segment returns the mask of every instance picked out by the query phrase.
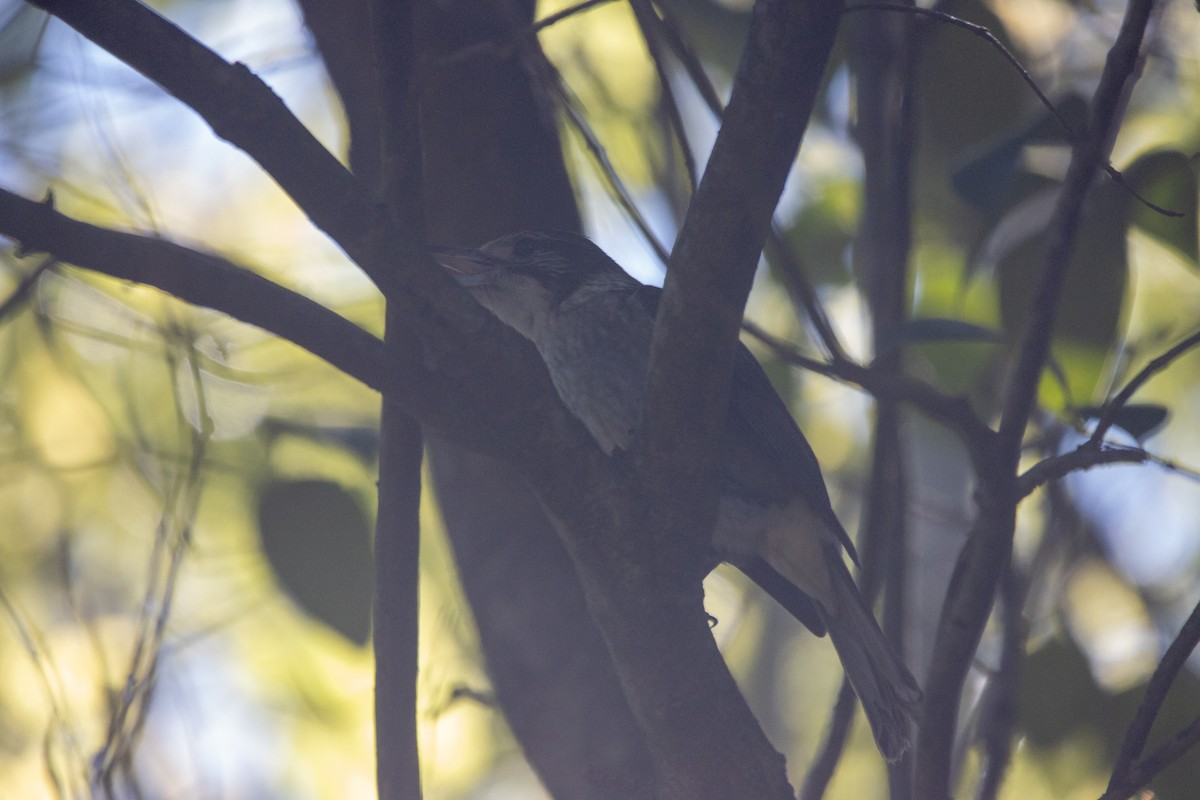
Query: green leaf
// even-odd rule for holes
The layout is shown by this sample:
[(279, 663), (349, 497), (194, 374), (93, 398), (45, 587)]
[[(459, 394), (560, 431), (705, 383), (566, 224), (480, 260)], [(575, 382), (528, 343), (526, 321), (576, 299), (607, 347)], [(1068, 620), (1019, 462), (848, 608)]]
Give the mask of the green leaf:
[(1018, 171), (1019, 158), (1024, 148), (1026, 137), (1025, 132), (992, 143), (953, 171), (950, 178), (952, 187), (959, 196), (981, 212), (987, 212), (997, 207), (1008, 198)]
[[(1069, 406), (1072, 398), (1085, 401), (1094, 396), (1109, 354), (1123, 325), (1125, 300), (1128, 278), (1127, 235), (1131, 202), (1127, 191), (1111, 182), (1099, 184), (1088, 199), (1068, 268), (1056, 315), (1052, 356), (1061, 368), (1065, 389), (1048, 376), (1042, 383), (1042, 402), (1052, 408)], [(1021, 341), (1029, 323), (1044, 260), (1046, 212), (1038, 229), (1030, 228), (1022, 237), (1013, 236), (1006, 250), (999, 254), (997, 266), (1003, 326), (1013, 341)], [(1044, 207), (1048, 212), (1053, 204)]]
[[(1130, 404), (1123, 406), (1114, 419), (1114, 424), (1128, 433), (1140, 442), (1165, 423), (1169, 416), (1169, 408), (1156, 404)], [(1082, 420), (1100, 419), (1104, 412), (1104, 407), (1084, 406), (1075, 410)]]
[(1071, 144), (1071, 133), (1083, 130), (1086, 123), (1086, 101), (1072, 93), (1056, 103), (1057, 116), (1043, 106), (1028, 124), (1015, 130), (1011, 129), (979, 145), (953, 169), (950, 180), (955, 192), (968, 203), (982, 213), (990, 215), (1001, 209), (1003, 204), (1013, 202), (1021, 185), (1029, 183), (1023, 165), (1022, 156), (1027, 145), (1060, 145), (1065, 148)]
[(784, 236), (792, 248), (803, 260), (807, 276), (815, 284), (846, 284), (851, 278), (848, 257), (858, 222), (862, 188), (853, 180), (823, 182), (811, 202), (806, 203), (788, 225)]
[(368, 641), (372, 600), (372, 559), (368, 522), (360, 503), (342, 487), (329, 481), (305, 480), (271, 483), (264, 488), (259, 499), (258, 515), (262, 542), (266, 556), (281, 586), (303, 610), (360, 646)]
[(1200, 242), (1198, 223), (1198, 177), (1200, 173), (1200, 159), (1194, 156), (1190, 158), (1180, 151), (1160, 150), (1143, 155), (1123, 172), (1127, 182), (1146, 200), (1161, 208), (1180, 213), (1179, 217), (1167, 216), (1139, 201), (1134, 202), (1132, 220), (1133, 224), (1178, 252), (1194, 267), (1198, 266)]

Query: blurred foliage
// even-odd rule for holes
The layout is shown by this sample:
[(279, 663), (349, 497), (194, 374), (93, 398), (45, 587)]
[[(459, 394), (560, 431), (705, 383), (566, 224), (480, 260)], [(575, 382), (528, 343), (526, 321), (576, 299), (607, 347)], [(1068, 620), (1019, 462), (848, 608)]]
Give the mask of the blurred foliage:
[[(127, 794), (133, 781), (149, 796), (370, 797), (373, 787), (369, 637), (369, 519), (375, 491), (377, 397), (290, 345), (149, 291), (57, 265), (0, 328), (0, 675), (0, 797), (87, 796), (83, 775), (110, 738), (107, 724), (131, 692), (148, 701), (145, 723), (120, 731), (136, 746), (133, 771), (115, 778)], [(42, 14), (0, 2), (0, 185), (37, 197), (52, 185), (61, 209), (100, 224), (144, 230), (219, 251), (331, 306), (373, 331), (382, 329), (381, 305), (370, 287), (269, 181), (168, 97)], [(916, 19), (914, 233), (908, 324), (890, 333), (911, 371), (991, 415), (1028, 316), (1045, 229), (1072, 138), (993, 48), (961, 29)], [(1137, 541), (1120, 540), (1111, 512), (1065, 534), (1049, 513), (1023, 516), (1022, 568), (1053, 555), (1025, 609), (1034, 630), (1022, 674), (1017, 749), (1004, 798), (1096, 797), (1161, 643), (1195, 600), (1200, 549), (1195, 484), (1160, 469), (1137, 486), (1096, 483), (1089, 488), (1138, 513)], [(1106, 396), (1200, 321), (1196, 150), (1200, 147), (1200, 25), (1191, 3), (1168, 3), (1114, 157), (1126, 185), (1099, 180), (1070, 269), (1042, 403), (1056, 416), (1042, 426), (1048, 440), (1090, 417)], [(422, 560), (421, 740), (430, 797), (537, 796), (538, 789), (494, 708), (433, 499), (425, 500)], [(597, 139), (636, 201), (669, 243), (687, 186), (653, 69), (629, 7), (615, 2), (558, 23), (540, 36)], [(855, 144), (854, 77), (843, 41), (776, 220), (852, 355), (870, 360), (863, 304), (851, 269), (862, 204), (862, 163)], [(718, 570), (707, 583), (717, 638), (797, 781), (817, 749), (841, 673), (828, 642), (813, 639), (732, 574)], [(176, 0), (158, 7), (218, 51), (254, 67), (335, 152), (344, 152), (340, 114), (294, 8), (284, 2)], [(956, 1), (937, 8), (987, 26), (1027, 67), (1077, 132), (1120, 5), (1034, 0)], [(792, 402), (825, 468), (836, 506), (850, 529), (863, 494), (870, 404), (859, 392), (767, 361), (773, 379)], [(952, 559), (970, 486), (950, 438), (922, 434), (913, 449), (913, 522), (930, 563)], [(1200, 359), (1193, 353), (1147, 384), (1119, 422), (1164, 458), (1196, 467)], [(674, 0), (664, 4), (722, 92), (728, 89), (747, 24), (746, 3)], [(576, 135), (566, 153), (599, 239), (634, 272), (652, 274), (651, 259), (628, 232)], [(817, 353), (774, 266), (759, 277), (749, 313), (769, 330)], [(886, 777), (861, 718), (830, 798), (882, 797)], [(667, 68), (700, 166), (716, 125), (675, 59)], [(1167, 735), (1200, 709), (1200, 687), (1190, 673), (1176, 687), (1155, 735)], [(1170, 583), (1147, 584), (1121, 552), (1167, 548), (1177, 573)], [(1200, 783), (1200, 758), (1180, 761), (1154, 785), (1163, 797), (1188, 797)], [(0, 296), (7, 296), (37, 264), (6, 249), (0, 259)], [(138, 641), (152, 643), (155, 681), (125, 689)], [(846, 20), (848, 32), (891, 12), (861, 12)], [(1168, 218), (1138, 201), (1126, 186), (1181, 216)], [(974, 749), (964, 757), (964, 786), (979, 766)], [(909, 648), (919, 658), (925, 643), (919, 618)], [(1078, 482), (1069, 497), (1094, 497)]]
[(292, 596), (305, 612), (324, 622), (355, 644), (366, 645), (369, 634), (373, 581), (368, 521), (357, 500), (336, 484), (328, 481), (309, 480), (272, 483), (263, 488), (258, 504), (258, 521), (265, 555), (285, 591)]

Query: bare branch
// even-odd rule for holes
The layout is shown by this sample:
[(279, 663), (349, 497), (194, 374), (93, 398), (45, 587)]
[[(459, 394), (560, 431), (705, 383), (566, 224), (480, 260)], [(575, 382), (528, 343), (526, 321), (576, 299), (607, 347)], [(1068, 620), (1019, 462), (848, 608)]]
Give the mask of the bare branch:
[(1028, 629), (1023, 613), (1027, 584), (1010, 563), (1002, 580), (1001, 589), (1001, 617), (1003, 621), (1003, 633), (1000, 663), (996, 673), (989, 678), (980, 706), (978, 737), (982, 740), (986, 757), (976, 800), (996, 800), (1013, 755), (1013, 735), (1017, 721), (1017, 697)]
[(1111, 785), (1099, 800), (1125, 800), (1150, 781), (1160, 772), (1197, 744), (1200, 740), (1200, 716), (1156, 750), (1149, 756), (1133, 765), (1125, 772), (1122, 780)]
[(1048, 228), (1048, 244), (1044, 255), (1031, 318), (1018, 358), (1002, 414), (996, 449), (980, 471), (977, 519), (955, 567), (936, 636), (917, 750), (916, 797), (941, 799), (950, 796), (950, 766), (958, 717), (961, 690), (993, 604), (998, 578), (1010, 558), (1018, 496), (1016, 470), (1022, 438), (1035, 402), (1039, 380), (1048, 356), (1069, 257), (1074, 248), (1086, 195), (1102, 165), (1127, 92), (1138, 65), (1142, 39), (1153, 7), (1153, 0), (1131, 0), (1119, 35), (1111, 50), (1093, 100), (1089, 128), (1073, 149), (1072, 158)]
[(1110, 444), (1094, 443), (1089, 440), (1070, 452), (1047, 458), (1037, 463), (1018, 478), (1017, 494), (1018, 500), (1023, 499), (1041, 486), (1050, 481), (1059, 479), (1073, 472), (1087, 470), (1098, 466), (1122, 463), (1138, 464), (1153, 460), (1152, 456), (1143, 449)]
[(9, 296), (0, 303), (0, 323), (16, 311), (24, 302), (43, 274), (57, 265), (57, 261), (52, 257), (44, 257), (35, 268), (23, 276)]
[[(670, 463), (646, 465), (662, 482), (651, 494), (684, 497), (713, 481), (717, 435), (724, 420), (729, 371), (744, 305), (776, 202), (812, 110), (840, 17), (840, 3), (763, 0), (756, 6), (746, 47), (721, 130), (673, 251), (658, 315), (647, 388), (645, 420), (638, 446), (641, 455), (665, 456)], [(668, 527), (681, 535), (674, 542), (694, 541), (709, 529), (715, 506), (715, 493), (707, 492), (713, 503), (703, 503)]]
[(62, 215), (48, 203), (31, 201), (0, 188), (0, 233), (19, 241), (25, 250), (50, 253), (57, 259), (118, 278), (150, 285), (198, 306), (215, 309), (284, 338), (336, 366), (340, 370), (377, 391), (399, 382), (388, 375), (386, 349), (377, 338), (316, 302), (218, 256), (202, 253), (162, 239), (105, 229)]
[[(420, 800), (422, 794), (418, 739), (419, 604), (423, 433), (419, 423), (384, 395), (381, 409), (377, 512), (374, 543), (373, 644), (377, 679), (375, 689), (376, 779), (379, 800)], [(403, 275), (403, 263), (419, 263), (425, 255), (420, 132), (415, 73), (418, 56), (415, 9), (412, 2), (389, 0), (364, 0), (368, 27), (362, 40), (370, 43), (373, 51), (371, 97), (379, 115), (377, 129), (357, 128), (358, 146), (379, 154), (379, 171), (374, 188), (405, 235), (397, 237), (400, 249), (390, 253), (395, 274)], [(385, 342), (390, 348), (420, 349), (420, 340), (406, 324), (398, 302), (386, 305)]]
[[(765, 254), (774, 266), (779, 268), (788, 290), (804, 309), (810, 323), (833, 359), (844, 360), (846, 356), (819, 298), (800, 261), (777, 228), (773, 225), (766, 241)], [(676, 23), (665, 8), (660, 5), (658, 14), (646, 14), (644, 22), (654, 29), (655, 34), (662, 37), (680, 61), (693, 84), (718, 121), (723, 119), (725, 109), (699, 58), (686, 43)]]
[[(729, 374), (742, 312), (772, 213), (815, 100), (840, 17), (840, 4), (821, 0), (759, 0), (725, 120), (671, 258), (651, 351), (644, 421), (631, 455), (643, 501), (641, 513), (653, 570), (640, 569), (632, 583), (644, 591), (656, 586), (639, 631), (625, 631), (610, 615), (630, 601), (615, 596), (602, 598), (617, 607), (610, 610), (593, 601), (592, 606), (616, 659), (632, 666), (650, 659), (679, 667), (672, 683), (664, 684), (626, 673), (624, 684), (659, 761), (677, 766), (664, 793), (674, 797), (792, 797), (782, 762), (739, 695), (725, 696), (732, 682), (703, 620), (699, 584), (716, 510), (715, 474), (716, 446), (726, 410)], [(718, 737), (721, 751), (739, 753), (739, 786), (705, 780), (707, 753), (694, 733), (697, 726)], [(653, 641), (669, 627), (686, 650), (667, 652)], [(696, 697), (697, 690), (719, 690), (718, 697)], [(686, 664), (694, 655), (703, 662)]]
[(648, 51), (656, 70), (661, 94), (672, 129), (675, 134), (688, 178), (690, 189), (694, 192), (698, 182), (697, 168), (680, 110), (670, 80), (664, 54), (660, 45), (658, 33), (662, 26), (662, 22), (650, 0), (631, 0), (631, 5)]
[(1095, 444), (1100, 442), (1114, 423), (1117, 416), (1136, 392), (1152, 377), (1162, 371), (1180, 357), (1200, 344), (1200, 330), (1197, 330), (1148, 363), (1110, 400), (1105, 404), (1103, 412), (1089, 440), (1089, 444)]
[[(377, 391), (381, 391), (429, 425), (457, 441), (469, 442), (473, 448), (528, 467), (537, 452), (546, 455), (545, 446), (533, 446), (525, 436), (541, 437), (562, 423), (572, 427), (547, 381), (499, 382), (483, 391), (469, 383), (488, 369), (503, 369), (487, 359), (485, 346), (467, 347), (462, 334), (448, 328), (441, 332), (463, 353), (457, 364), (430, 364), (426, 352), (387, 347), (375, 337), (316, 302), (219, 257), (201, 253), (164, 240), (97, 227), (60, 214), (48, 204), (35, 202), (0, 189), (0, 233), (20, 241), (25, 250), (50, 253), (57, 259), (118, 278), (150, 285), (198, 306), (214, 309), (291, 341)], [(546, 441), (571, 437), (561, 430)], [(499, 391), (518, 393), (518, 397), (500, 398)], [(512, 435), (511, 450), (499, 440)], [(515, 413), (527, 419), (522, 423), (508, 415)], [(509, 359), (519, 357), (520, 351), (513, 347)], [(459, 323), (469, 328), (468, 317)]]
[(1144, 761), (1137, 762), (1143, 751), (1155, 720), (1176, 679), (1200, 641), (1200, 604), (1197, 604), (1164, 655), (1147, 685), (1145, 695), (1128, 727), (1103, 800), (1123, 799), (1148, 781), (1159, 771), (1193, 745), (1200, 736), (1200, 719), (1190, 725), (1160, 750)]
[[(379, 215), (371, 198), (330, 152), (323, 147), (265, 83), (241, 63), (229, 63), (145, 5), (129, 0), (96, 0), (82, 4), (71, 0), (38, 0), (33, 3), (63, 20), (102, 48), (155, 82), (203, 117), (217, 135), (252, 156), (298, 204), (320, 229), (326, 232), (357, 261), (363, 260), (371, 230)], [(383, 287), (391, 280), (380, 271), (373, 271), (371, 278)]]
[[(211, 126), (215, 134), (247, 153), (282, 187), (319, 229), (331, 237), (392, 301), (420, 297), (418, 303), (449, 317), (460, 316), (468, 300), (461, 292), (451, 292), (450, 280), (422, 259), (397, 257), (412, 254), (413, 247), (387, 210), (329, 151), (325, 149), (262, 80), (241, 63), (230, 63), (146, 6), (133, 0), (97, 0), (83, 4), (67, 0), (38, 0), (33, 4), (45, 9), (191, 107)], [(437, 347), (437, 337), (424, 341), (426, 347)]]
[(849, 361), (848, 356), (837, 335), (804, 265), (785, 239), (777, 226), (773, 225), (766, 243), (765, 252), (769, 263), (779, 270), (785, 287), (795, 303), (801, 307), (818, 338), (834, 361)]
[(566, 19), (580, 14), (613, 1), (614, 0), (584, 0), (536, 21), (532, 27), (532, 31), (537, 32), (554, 25)]
[(928, 383), (902, 374), (884, 375), (872, 367), (867, 367), (848, 360), (826, 362), (804, 355), (792, 345), (777, 339), (751, 321), (743, 324), (744, 330), (767, 346), (781, 359), (796, 366), (859, 386), (877, 398), (889, 398), (907, 402), (922, 413), (954, 430), (961, 438), (973, 457), (988, 452), (995, 434), (975, 413), (966, 398), (947, 395)]
[(848, 680), (844, 677), (832, 713), (829, 725), (820, 749), (810, 767), (798, 796), (800, 800), (821, 800), (824, 796), (846, 744), (857, 707), (857, 698)]
[[(897, 3), (879, 2), (868, 2), (847, 7), (847, 13), (861, 11), (890, 11), (910, 14), (924, 17), (965, 30), (982, 39), (997, 51), (1016, 71), (1062, 128), (1070, 142), (1075, 143), (1079, 138), (1079, 134), (1069, 123), (1054, 104), (1045, 94), (1017, 57), (985, 26), (976, 24), (939, 10)], [(1105, 160), (1101, 167), (1113, 180), (1139, 202), (1156, 213), (1171, 218), (1183, 218), (1183, 213), (1156, 205), (1141, 195), (1126, 180), (1123, 174)]]

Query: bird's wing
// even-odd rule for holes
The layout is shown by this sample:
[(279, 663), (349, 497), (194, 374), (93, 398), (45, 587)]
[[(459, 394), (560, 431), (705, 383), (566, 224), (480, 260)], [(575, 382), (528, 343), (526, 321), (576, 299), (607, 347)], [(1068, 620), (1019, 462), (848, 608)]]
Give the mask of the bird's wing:
[[(726, 467), (723, 479), (733, 484), (739, 494), (766, 504), (784, 503), (798, 491), (817, 515), (825, 520), (857, 565), (858, 561), (856, 549), (833, 511), (817, 458), (783, 401), (758, 362), (746, 347), (739, 343), (734, 356), (726, 431), (725, 451)], [(655, 317), (661, 292), (657, 287), (643, 286), (638, 291), (638, 297), (648, 314)]]

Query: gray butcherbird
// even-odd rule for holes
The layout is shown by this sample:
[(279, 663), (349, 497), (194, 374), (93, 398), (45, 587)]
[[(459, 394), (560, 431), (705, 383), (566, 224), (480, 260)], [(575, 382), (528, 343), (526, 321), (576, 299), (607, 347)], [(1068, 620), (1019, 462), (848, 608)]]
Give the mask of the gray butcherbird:
[[(722, 449), (721, 492), (713, 544), (720, 558), (738, 566), (819, 636), (826, 628), (867, 716), (881, 752), (888, 760), (898, 759), (910, 744), (910, 728), (921, 694), (905, 666), (896, 658), (857, 590), (841, 554), (843, 546), (857, 561), (853, 546), (834, 513), (814, 453), (754, 357), (740, 344), (735, 357)], [(534, 343), (561, 398), (606, 454), (629, 448), (640, 421), (649, 352), (660, 289), (640, 284), (588, 239), (571, 233), (527, 232), (501, 237), (478, 249), (434, 248), (431, 254), (495, 316)]]

